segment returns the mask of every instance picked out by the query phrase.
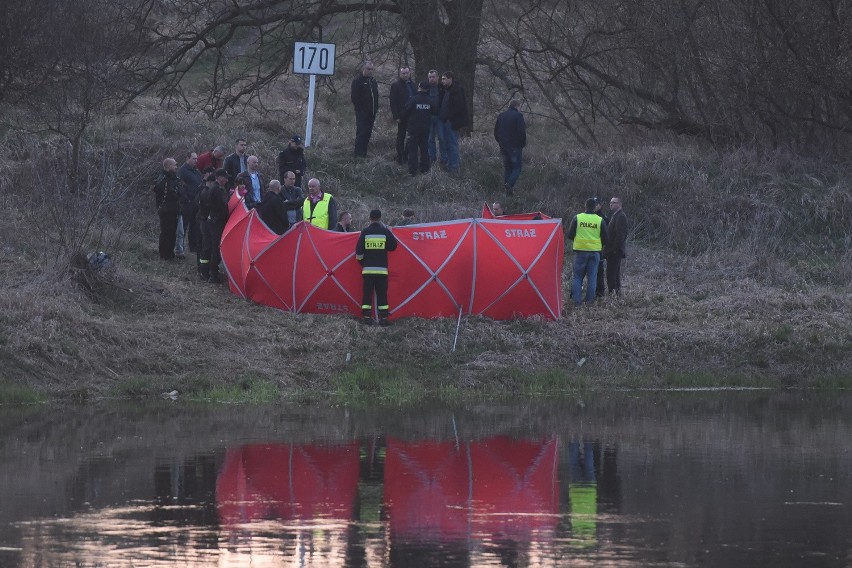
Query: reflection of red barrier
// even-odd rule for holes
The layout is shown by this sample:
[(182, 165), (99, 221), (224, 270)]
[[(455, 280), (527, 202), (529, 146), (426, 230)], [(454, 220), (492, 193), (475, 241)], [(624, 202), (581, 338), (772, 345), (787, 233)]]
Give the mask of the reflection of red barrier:
[(341, 446), (251, 445), (228, 450), (223, 468), (217, 479), (216, 495), (220, 519), (223, 524), (234, 524), (266, 519), (301, 519), (330, 518), (348, 520), (352, 518), (357, 492), (359, 469), (359, 444), (354, 442)]
[(453, 444), (432, 442), (410, 443), (389, 439), (387, 443), (384, 482), (384, 496), (392, 534), (402, 534), (409, 540), (452, 540), (465, 538), (468, 530), (467, 512), (469, 492), (467, 457), (464, 449), (458, 452)]
[(533, 532), (554, 530), (558, 521), (559, 505), (557, 466), (557, 444), (555, 438), (545, 442), (534, 442), (498, 437), (471, 444), (470, 449), (473, 472), (472, 531), (503, 535), (519, 540), (529, 540)]
[(408, 443), (392, 439), (388, 441), (385, 470), (385, 501), (392, 533), (408, 541), (424, 539), (455, 540), (482, 533), (526, 541), (537, 539), (536, 534), (555, 531), (559, 510), (557, 466), (557, 442), (556, 438), (539, 442), (498, 437), (456, 448), (455, 444), (431, 442)]
[[(564, 242), (561, 221), (557, 219), (530, 221), (528, 216), (505, 216), (497, 220), (473, 219), (399, 227), (392, 229), (401, 246), (390, 257), (389, 298), (392, 318), (410, 316), (429, 317), (456, 317), (462, 314), (476, 314), (498, 319), (537, 315), (552, 319), (560, 318), (562, 303), (562, 270)], [(231, 198), (232, 213), (222, 238), (222, 255), (234, 293), (264, 304), (294, 312), (360, 314), (362, 280), (359, 265), (353, 257), (358, 234), (327, 231), (302, 222), (280, 237), (269, 230), (254, 211), (248, 211), (236, 197)]]

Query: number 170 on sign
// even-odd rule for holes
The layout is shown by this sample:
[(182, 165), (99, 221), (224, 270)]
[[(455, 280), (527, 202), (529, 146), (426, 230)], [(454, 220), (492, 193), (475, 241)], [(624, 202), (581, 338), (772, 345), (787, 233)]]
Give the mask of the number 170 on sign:
[(334, 75), (335, 44), (322, 43), (296, 42), (294, 47), (293, 66), (293, 73), (297, 74), (330, 75)]

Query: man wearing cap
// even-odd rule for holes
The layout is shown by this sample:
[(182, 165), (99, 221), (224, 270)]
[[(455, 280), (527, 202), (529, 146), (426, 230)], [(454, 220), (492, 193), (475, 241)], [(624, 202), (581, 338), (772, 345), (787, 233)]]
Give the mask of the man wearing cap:
[(388, 288), (388, 252), (394, 251), (397, 247), (397, 240), (389, 228), (381, 222), (381, 210), (375, 209), (370, 212), (370, 225), (361, 231), (355, 250), (356, 259), (362, 266), (363, 289), (362, 302), (362, 321), (369, 326), (375, 322), (372, 316), (372, 298), (375, 293), (380, 325), (385, 326), (390, 325), (389, 317), (389, 308), (387, 296)]
[(199, 215), (206, 212), (206, 218), (202, 223), (202, 252), (201, 271), (202, 277), (206, 275), (208, 283), (219, 283), (219, 264), (221, 260), (220, 245), (223, 231), (229, 216), (227, 183), (229, 183), (229, 173), (223, 168), (215, 172), (215, 182), (203, 190), (200, 199)]
[(424, 174), (430, 170), (430, 161), (428, 151), (428, 140), (435, 102), (429, 94), (429, 84), (426, 80), (419, 84), (417, 93), (407, 101), (403, 108), (402, 115), (407, 125), (408, 139), (407, 147), (408, 151), (408, 171), (411, 176), (417, 175), (419, 159), (419, 171)]
[(285, 173), (289, 171), (295, 173), (295, 186), (301, 188), (302, 186), (302, 178), (307, 170), (307, 164), (301, 137), (297, 135), (291, 138), (287, 146), (279, 153), (277, 161), (279, 180), (286, 180)]
[(572, 220), (568, 230), (567, 237), (573, 241), (574, 257), (572, 267), (573, 274), (572, 291), (572, 298), (576, 306), (583, 304), (582, 287), (584, 277), (587, 283), (586, 287), (585, 302), (590, 305), (594, 303), (596, 291), (597, 270), (602, 249), (607, 245), (607, 229), (605, 220), (594, 212), (598, 202), (597, 198), (588, 198), (585, 203), (586, 207), (585, 212), (576, 215)]
[(415, 212), (412, 208), (407, 208), (403, 210), (402, 217), (396, 224), (396, 226), (405, 226), (417, 223), (416, 222)]
[(333, 196), (329, 193), (322, 191), (320, 182), (317, 178), (313, 178), (308, 181), (308, 189), (309, 193), (303, 204), (303, 219), (320, 228), (331, 230), (334, 228), (334, 219), (337, 219), (337, 203)]
[(416, 91), (416, 87), (411, 79), (411, 72), (410, 67), (404, 66), (399, 69), (399, 79), (392, 84), (390, 88), (389, 99), (392, 116), (397, 125), (396, 150), (396, 161), (401, 165), (407, 163), (406, 144), (407, 118), (404, 112), (407, 102), (414, 96)]

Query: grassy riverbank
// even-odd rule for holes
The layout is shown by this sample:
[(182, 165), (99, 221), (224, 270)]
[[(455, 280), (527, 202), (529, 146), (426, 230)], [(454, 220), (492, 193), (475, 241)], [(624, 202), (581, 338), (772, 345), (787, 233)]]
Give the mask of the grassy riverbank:
[[(222, 287), (197, 281), (192, 260), (163, 264), (156, 256), (156, 221), (148, 184), (163, 157), (245, 134), (270, 178), (280, 140), (292, 131), (266, 120), (207, 123), (197, 117), (169, 117), (155, 123), (142, 116), (103, 126), (92, 145), (89, 190), (71, 201), (62, 196), (60, 146), (11, 134), (3, 140), (2, 204), (8, 220), (0, 231), (0, 402), (50, 398), (141, 397), (176, 390), (184, 396), (224, 400), (317, 399), (406, 401), (432, 396), (500, 397), (571, 392), (583, 388), (736, 386), (852, 388), (852, 228), (852, 194), (849, 164), (827, 164), (784, 155), (760, 156), (746, 152), (716, 153), (671, 145), (596, 152), (565, 149), (533, 117), (526, 166), (510, 210), (539, 210), (567, 218), (578, 211), (587, 195), (620, 195), (633, 224), (621, 298), (578, 310), (568, 302), (570, 261), (564, 275), (566, 307), (559, 322), (536, 319), (500, 322), (474, 317), (457, 320), (401, 320), (392, 328), (366, 328), (345, 317), (288, 314), (241, 300)], [(485, 133), (463, 141), (463, 172), (457, 178), (438, 172), (411, 180), (392, 161), (392, 126), (379, 123), (368, 161), (350, 159), (351, 121), (333, 116), (319, 117), (313, 148), (308, 149), (311, 171), (352, 212), (360, 228), (372, 207), (381, 207), (392, 220), (406, 207), (415, 207), (422, 222), (476, 215), (484, 202), (500, 198), (500, 166), (493, 143)], [(108, 274), (92, 275), (72, 267), (73, 243), (84, 242), (83, 250), (107, 250), (117, 267)]]

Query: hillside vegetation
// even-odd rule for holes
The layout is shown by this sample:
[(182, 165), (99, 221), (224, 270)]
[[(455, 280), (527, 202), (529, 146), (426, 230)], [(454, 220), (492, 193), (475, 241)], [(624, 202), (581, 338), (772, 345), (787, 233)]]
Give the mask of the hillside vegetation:
[[(370, 208), (381, 207), (387, 220), (397, 218), (405, 206), (415, 208), (422, 223), (477, 215), (485, 201), (501, 200), (512, 211), (540, 211), (568, 220), (590, 195), (620, 195), (632, 224), (622, 297), (579, 309), (569, 303), (570, 251), (564, 274), (565, 307), (562, 320), (493, 321), (478, 317), (441, 320), (407, 319), (388, 329), (366, 328), (346, 317), (288, 314), (238, 299), (225, 288), (198, 281), (192, 260), (165, 264), (156, 257), (157, 220), (150, 186), (164, 156), (182, 158), (187, 149), (202, 150), (244, 135), (268, 178), (275, 177), (275, 157), (285, 139), (305, 126), (262, 111), (209, 121), (204, 115), (139, 104), (134, 114), (99, 120), (87, 132), (79, 192), (67, 187), (68, 148), (52, 136), (7, 130), (0, 141), (0, 199), (6, 218), (0, 229), (0, 400), (52, 397), (148, 396), (171, 390), (213, 398), (325, 397), (397, 401), (422, 396), (494, 396), (567, 392), (582, 388), (708, 386), (832, 387), (852, 385), (852, 185), (852, 165), (784, 154), (708, 149), (684, 141), (611, 144), (609, 150), (586, 150), (567, 145), (546, 121), (528, 113), (530, 138), (523, 175), (511, 200), (501, 193), (501, 164), (487, 125), (462, 141), (462, 172), (454, 178), (439, 170), (411, 179), (393, 160), (393, 128), (387, 115), (379, 117), (367, 160), (351, 159), (354, 122), (344, 93), (324, 95), (319, 102), (312, 147), (307, 150), (311, 173), (353, 213), (356, 227), (364, 226)], [(91, 272), (78, 252), (107, 251), (115, 268)]]

